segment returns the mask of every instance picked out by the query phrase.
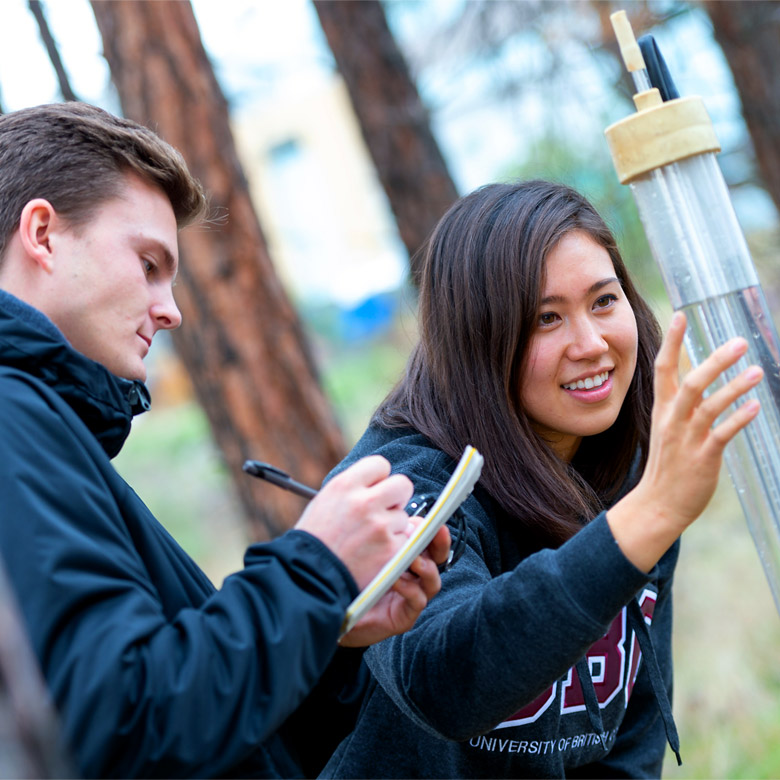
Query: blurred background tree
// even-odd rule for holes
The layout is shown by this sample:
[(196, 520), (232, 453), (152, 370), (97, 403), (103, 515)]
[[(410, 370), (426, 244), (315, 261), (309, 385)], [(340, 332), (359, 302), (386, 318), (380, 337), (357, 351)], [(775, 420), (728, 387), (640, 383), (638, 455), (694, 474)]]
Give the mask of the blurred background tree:
[(740, 3), (707, 1), (706, 8), (713, 24), (715, 38), (720, 45), (731, 70), (740, 97), (743, 115), (748, 127), (757, 158), (762, 181), (772, 197), (776, 206), (780, 209), (780, 149), (777, 142), (780, 137), (780, 59), (777, 55), (780, 44), (780, 6), (773, 2)]
[(197, 226), (181, 233), (177, 301), (187, 326), (174, 332), (173, 340), (211, 425), (211, 430), (229, 468), (255, 540), (270, 539), (293, 525), (301, 511), (301, 499), (284, 491), (266, 491), (263, 484), (242, 474), (241, 465), (250, 456), (279, 466), (307, 482), (318, 483), (346, 452), (340, 432), (319, 384), (315, 365), (295, 310), (276, 275), (232, 137), (226, 103), (204, 49), (190, 3), (176, 0), (153, 2), (92, 2), (93, 8), (124, 115), (151, 127), (183, 153), (192, 171), (209, 193), (211, 210), (222, 218), (210, 226)]
[(378, 0), (313, 0), (318, 15), (341, 76), (346, 84), (362, 133), (398, 226), (398, 230), (409, 256), (411, 278), (417, 280), (419, 273), (417, 252), (438, 220), (455, 200), (458, 194), (436, 140), (430, 128), (427, 111), (420, 98), (405, 61), (388, 25), (382, 5)]
[[(683, 94), (702, 94), (724, 150), (719, 159), (770, 302), (777, 301), (777, 199), (769, 195), (776, 180), (778, 2), (739, 2), (508, 0), (320, 2), (289, 0), (282, 4), (193, 0), (194, 19), (188, 3), (98, 2), (94, 5), (124, 112), (153, 124), (183, 151), (229, 219), (209, 226), (201, 250), (182, 235), (183, 279), (177, 294), (188, 323), (177, 335), (187, 372), (161, 342), (149, 370), (156, 410), (141, 418), (116, 464), (216, 581), (240, 564), (241, 548), (251, 534), (241, 520), (257, 506), (272, 508), (279, 491), (249, 481), (235, 469), (244, 457), (264, 457), (316, 484), (328, 459), (299, 468), (279, 444), (275, 450), (245, 432), (256, 422), (302, 437), (299, 401), (284, 392), (270, 412), (256, 408), (252, 394), (269, 382), (269, 353), (253, 350), (267, 322), (238, 322), (263, 309), (254, 286), (284, 287), (283, 321), (306, 372), (302, 392), (315, 393), (319, 375), (328, 403), (315, 408), (339, 421), (333, 451), (351, 445), (400, 372), (415, 334), (415, 297), (406, 277), (410, 258), (429, 227), (405, 228), (429, 206), (438, 215), (452, 196), (493, 180), (518, 176), (554, 178), (573, 184), (591, 197), (616, 231), (628, 262), (664, 322), (670, 310), (628, 191), (617, 183), (603, 137), (604, 127), (632, 112), (632, 86), (618, 57), (608, 14), (625, 5), (637, 34), (653, 33)], [(706, 515), (687, 532), (677, 578), (675, 711), (682, 737), (684, 766), (664, 769), (667, 777), (780, 777), (780, 676), (776, 662), (780, 624), (732, 488), (725, 479)], [(87, 0), (42, 3), (76, 95), (111, 109), (121, 109), (99, 55), (101, 38), (94, 32), (91, 60), (82, 61), (91, 29)], [(36, 63), (47, 54), (19, 48), (25, 24), (37, 29), (24, 0), (7, 0), (0, 8), (0, 85), (5, 110), (65, 97), (55, 75), (36, 93)], [(232, 417), (244, 418), (229, 443), (217, 430)], [(250, 236), (253, 252), (223, 233), (234, 228)], [(440, 182), (416, 188), (430, 169)]]

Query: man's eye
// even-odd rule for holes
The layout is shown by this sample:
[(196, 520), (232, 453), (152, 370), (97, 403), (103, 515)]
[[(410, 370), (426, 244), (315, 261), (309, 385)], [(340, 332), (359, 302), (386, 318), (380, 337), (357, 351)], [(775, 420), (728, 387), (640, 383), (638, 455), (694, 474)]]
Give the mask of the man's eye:
[(147, 275), (151, 275), (155, 269), (155, 264), (146, 258), (142, 258), (142, 261), (145, 272)]

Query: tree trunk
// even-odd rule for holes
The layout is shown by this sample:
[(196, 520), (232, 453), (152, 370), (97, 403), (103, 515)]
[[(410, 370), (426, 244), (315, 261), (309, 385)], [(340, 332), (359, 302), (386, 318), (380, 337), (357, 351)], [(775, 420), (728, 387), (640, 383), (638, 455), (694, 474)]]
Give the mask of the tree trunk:
[(409, 253), (412, 277), (416, 282), (418, 275), (415, 254), (441, 216), (458, 196), (456, 189), (429, 125), (429, 118), (409, 73), (407, 65), (389, 29), (381, 4), (376, 0), (314, 0), (314, 4), (337, 65), (346, 85), (365, 140), (398, 225), (400, 236)]
[(255, 539), (273, 537), (293, 524), (303, 509), (303, 500), (242, 473), (241, 466), (246, 457), (267, 461), (315, 487), (344, 453), (344, 443), (331, 409), (319, 385), (315, 367), (296, 314), (275, 273), (237, 155), (229, 125), (227, 105), (204, 49), (190, 3), (172, 0), (93, 0), (92, 5), (125, 116), (153, 127), (162, 137), (182, 152), (191, 169), (209, 193), (215, 219), (210, 224), (188, 228), (180, 234), (181, 263), (175, 292), (185, 325), (174, 333), (174, 344), (185, 365), (234, 479)]
[(720, 45), (729, 64), (741, 100), (743, 114), (751, 136), (761, 177), (776, 206), (780, 210), (780, 110), (780, 59), (777, 55), (780, 47), (780, 3), (774, 1), (750, 2), (726, 0), (707, 0), (705, 5), (713, 24), (715, 38)]
[(37, 22), (41, 38), (56, 74), (62, 96), (65, 101), (77, 101), (78, 98), (72, 89), (67, 73), (61, 59), (57, 45), (51, 32), (40, 0), (28, 0), (28, 7)]

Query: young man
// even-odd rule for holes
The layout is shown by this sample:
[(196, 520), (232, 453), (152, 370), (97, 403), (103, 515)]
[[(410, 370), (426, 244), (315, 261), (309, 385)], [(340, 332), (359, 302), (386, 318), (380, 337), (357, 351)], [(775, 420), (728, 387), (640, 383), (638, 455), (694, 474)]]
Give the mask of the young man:
[[(228, 578), (218, 592), (109, 464), (128, 436), (132, 416), (148, 407), (144, 360), (157, 330), (177, 328), (182, 320), (171, 293), (178, 263), (177, 230), (203, 212), (205, 198), (178, 153), (147, 129), (85, 104), (70, 103), (23, 110), (0, 117), (0, 548), (35, 651), (61, 717), (64, 734), (79, 772), (85, 776), (293, 776), (301, 771), (299, 761), (325, 731), (332, 736), (349, 727), (362, 682), (361, 652), (335, 649), (344, 609), (405, 540), (409, 521), (403, 509), (412, 494), (412, 484), (380, 458), (367, 458), (326, 486), (309, 505), (295, 528), (271, 543), (249, 547), (244, 569)], [(358, 647), (409, 628), (440, 584), (435, 564), (447, 555), (448, 537), (445, 531), (412, 567), (418, 578), (406, 577), (341, 643)], [(305, 733), (313, 744), (294, 744)]]

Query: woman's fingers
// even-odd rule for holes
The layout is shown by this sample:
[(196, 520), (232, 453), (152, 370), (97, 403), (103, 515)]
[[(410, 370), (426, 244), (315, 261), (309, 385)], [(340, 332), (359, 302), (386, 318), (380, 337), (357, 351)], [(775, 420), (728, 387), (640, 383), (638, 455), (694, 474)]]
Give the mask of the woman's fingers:
[(686, 324), (686, 318), (683, 312), (675, 312), (655, 359), (654, 388), (657, 402), (663, 403), (673, 400), (677, 392), (678, 386), (678, 376), (680, 356)]
[(689, 372), (682, 381), (679, 392), (679, 398), (676, 411), (679, 417), (686, 418), (702, 403), (703, 394), (718, 378), (725, 371), (732, 366), (747, 352), (748, 346), (744, 338), (739, 337), (730, 340), (716, 349), (697, 367)]
[(760, 409), (760, 402), (755, 399), (751, 399), (742, 405), (725, 420), (714, 428), (712, 432), (713, 439), (718, 445), (721, 452), (734, 436), (756, 417)]
[(760, 403), (756, 400), (749, 400), (735, 409), (731, 407), (762, 380), (763, 372), (758, 366), (751, 366), (728, 381), (705, 398), (704, 394), (725, 371), (735, 365), (748, 349), (745, 339), (733, 339), (717, 349), (679, 383), (677, 376), (677, 365), (685, 324), (685, 318), (676, 316), (656, 359), (656, 395), (647, 465), (638, 485), (608, 511), (607, 520), (617, 542), (628, 558), (641, 569), (648, 572), (683, 530), (699, 516), (711, 498), (718, 481), (724, 447), (759, 414)]
[(757, 385), (764, 376), (763, 370), (757, 366), (751, 366), (725, 385), (701, 401), (699, 407), (701, 414), (701, 424), (710, 428), (718, 417), (743, 395)]
[(703, 413), (702, 418), (710, 417), (707, 427), (738, 397), (760, 381), (762, 374), (752, 375), (743, 389), (740, 383), (726, 385), (730, 389), (722, 394), (723, 388), (703, 401), (704, 393), (724, 371), (731, 367), (747, 352), (748, 346), (745, 338), (734, 338), (719, 347), (704, 361), (686, 375), (681, 383), (678, 379), (678, 369), (686, 323), (685, 314), (676, 311), (657, 356), (655, 366), (655, 388), (657, 401), (663, 405), (674, 401), (673, 415), (679, 420), (687, 420), (698, 407)]

